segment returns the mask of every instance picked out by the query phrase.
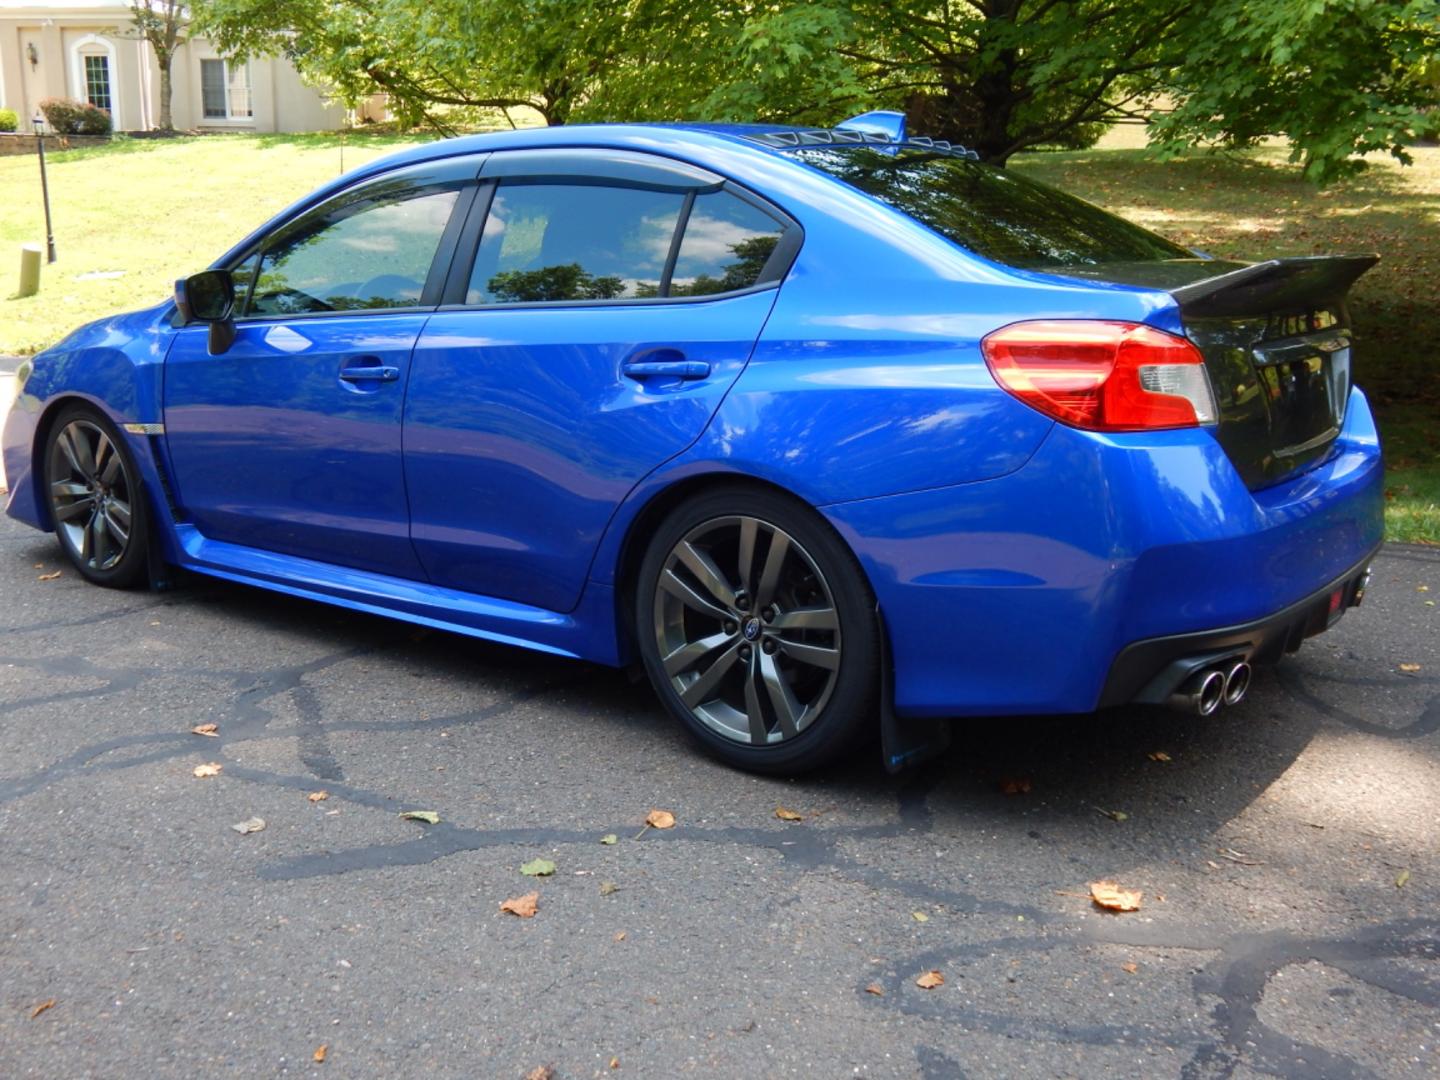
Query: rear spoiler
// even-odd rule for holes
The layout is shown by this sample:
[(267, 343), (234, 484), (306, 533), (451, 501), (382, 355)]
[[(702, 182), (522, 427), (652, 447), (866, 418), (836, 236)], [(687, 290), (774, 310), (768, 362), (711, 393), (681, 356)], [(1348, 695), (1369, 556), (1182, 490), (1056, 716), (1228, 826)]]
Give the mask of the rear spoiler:
[(1303, 309), (1342, 299), (1351, 285), (1380, 260), (1378, 254), (1279, 258), (1257, 263), (1167, 290), (1179, 304), (1183, 314), (1191, 316), (1242, 316)]

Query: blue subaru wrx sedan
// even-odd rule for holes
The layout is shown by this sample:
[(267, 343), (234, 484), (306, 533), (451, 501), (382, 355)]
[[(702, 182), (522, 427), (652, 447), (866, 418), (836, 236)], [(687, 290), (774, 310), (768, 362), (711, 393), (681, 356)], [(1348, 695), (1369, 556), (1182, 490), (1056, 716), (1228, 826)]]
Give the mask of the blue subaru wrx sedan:
[(1365, 396), (1353, 386), (1345, 293), (1374, 256), (1218, 262), (936, 140), (907, 137), (899, 114), (871, 112), (828, 131), (751, 125), (589, 126), (509, 132), (433, 143), (355, 170), (282, 212), (154, 308), (93, 323), (32, 360), (3, 436), (11, 516), (55, 533), (80, 575), (100, 585), (136, 585), (172, 566), (533, 649), (615, 665), (642, 664), (664, 704), (708, 753), (742, 768), (788, 773), (824, 764), (878, 728), (917, 718), (1084, 712), (1129, 703), (1170, 703), (1204, 715), (1244, 697), (1252, 663), (1274, 662), (1357, 603), (1382, 532), (1380, 447)]

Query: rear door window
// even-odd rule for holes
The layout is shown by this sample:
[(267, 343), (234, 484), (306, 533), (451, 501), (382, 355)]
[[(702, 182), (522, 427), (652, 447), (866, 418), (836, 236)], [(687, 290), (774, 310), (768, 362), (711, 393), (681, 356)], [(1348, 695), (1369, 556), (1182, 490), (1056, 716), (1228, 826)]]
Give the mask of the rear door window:
[(1193, 253), (1145, 229), (1079, 199), (1009, 171), (943, 153), (918, 150), (884, 152), (864, 147), (808, 147), (788, 152), (801, 161), (841, 179), (915, 219), (959, 245), (989, 260), (1019, 268), (1038, 268), (1193, 257)]
[(725, 190), (698, 194), (691, 208), (672, 274), (669, 296), (696, 296), (716, 294), (748, 288), (759, 282), (785, 231), (785, 226), (768, 213)]
[(472, 304), (582, 301), (653, 298), (660, 296), (662, 279), (686, 197), (684, 193), (601, 183), (506, 180), (496, 188), (474, 263), (465, 301)]

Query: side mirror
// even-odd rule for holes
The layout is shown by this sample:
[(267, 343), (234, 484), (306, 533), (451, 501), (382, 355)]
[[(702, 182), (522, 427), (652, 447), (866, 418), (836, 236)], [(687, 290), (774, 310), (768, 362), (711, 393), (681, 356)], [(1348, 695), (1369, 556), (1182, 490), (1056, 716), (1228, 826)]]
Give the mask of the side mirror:
[(234, 341), (236, 332), (233, 320), (234, 286), (231, 274), (226, 270), (207, 270), (176, 282), (175, 302), (185, 324), (200, 322), (209, 324), (209, 337), (207, 351), (212, 355), (218, 355), (226, 351)]

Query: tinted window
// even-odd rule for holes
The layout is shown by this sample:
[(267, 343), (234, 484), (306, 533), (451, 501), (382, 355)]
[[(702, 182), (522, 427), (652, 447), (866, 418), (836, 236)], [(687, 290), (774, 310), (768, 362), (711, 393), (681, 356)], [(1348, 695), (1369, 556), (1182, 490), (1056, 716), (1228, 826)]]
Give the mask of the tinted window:
[(727, 192), (709, 192), (696, 197), (687, 224), (671, 279), (670, 296), (694, 296), (721, 293), (750, 287), (758, 281), (767, 261), (776, 247), (785, 228), (774, 218), (745, 201)]
[(1078, 199), (1005, 170), (934, 152), (902, 151), (894, 156), (869, 148), (844, 149), (815, 147), (792, 151), (797, 158), (835, 176), (911, 216), (961, 246), (993, 261), (1024, 268), (1192, 257), (1192, 253), (1144, 229)]
[(505, 181), (497, 187), (476, 257), (467, 294), (469, 304), (657, 297), (684, 198), (683, 193), (595, 184)]
[(266, 246), (247, 314), (276, 314), (417, 306), (443, 233), (459, 194), (457, 188), (416, 188), (402, 180), (381, 186), (367, 195), (301, 219)]

